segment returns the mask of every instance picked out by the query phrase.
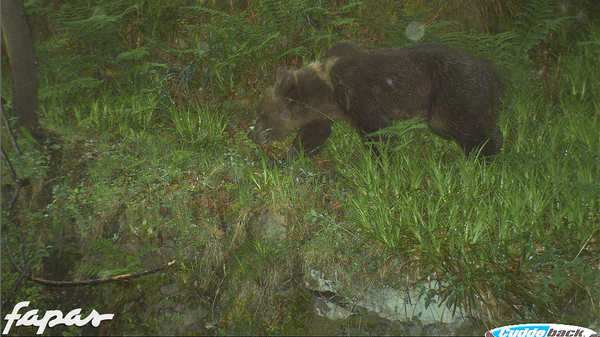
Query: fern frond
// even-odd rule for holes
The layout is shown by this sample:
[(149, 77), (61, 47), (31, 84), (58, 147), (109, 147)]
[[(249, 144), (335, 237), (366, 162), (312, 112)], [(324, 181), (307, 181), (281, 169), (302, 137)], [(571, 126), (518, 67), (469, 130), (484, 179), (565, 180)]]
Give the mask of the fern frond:
[(148, 47), (141, 47), (127, 52), (123, 52), (116, 57), (115, 59), (115, 63), (119, 63), (124, 60), (130, 60), (137, 61), (141, 60), (144, 56), (149, 56), (150, 52), (150, 48)]

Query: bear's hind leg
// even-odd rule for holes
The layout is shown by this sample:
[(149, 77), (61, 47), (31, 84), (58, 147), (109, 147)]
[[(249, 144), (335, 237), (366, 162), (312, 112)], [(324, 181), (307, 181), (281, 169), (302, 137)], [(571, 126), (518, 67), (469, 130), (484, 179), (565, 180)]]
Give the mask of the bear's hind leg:
[(500, 154), (503, 143), (503, 135), (498, 125), (494, 125), (493, 127), (486, 137), (487, 142), (481, 151), (481, 156), (490, 156)]
[(485, 130), (475, 127), (466, 127), (455, 135), (451, 137), (455, 140), (464, 151), (467, 156), (471, 156), (478, 151), (478, 157), (486, 157), (496, 155), (500, 153), (503, 141), (503, 136), (498, 125), (493, 125)]
[(452, 119), (444, 118), (442, 114), (437, 114), (428, 120), (429, 129), (434, 133), (444, 138), (453, 139), (463, 150), (468, 157), (476, 151), (478, 147), (483, 146), (479, 152), (479, 157), (485, 157), (495, 155), (500, 153), (503, 141), (503, 136), (499, 127), (495, 124), (489, 123), (474, 122), (468, 123), (463, 120), (457, 121)]

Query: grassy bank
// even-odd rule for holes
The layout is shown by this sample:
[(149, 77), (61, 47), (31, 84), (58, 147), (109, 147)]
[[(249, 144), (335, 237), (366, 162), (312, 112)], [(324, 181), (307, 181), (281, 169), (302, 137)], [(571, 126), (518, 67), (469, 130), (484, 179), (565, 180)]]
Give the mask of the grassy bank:
[[(600, 31), (597, 18), (586, 16), (561, 2), (537, 1), (526, 4), (510, 2), (518, 15), (495, 25), (496, 33), (437, 17), (435, 11), (408, 6), (394, 8), (386, 3), (322, 2), (288, 1), (284, 7), (267, 1), (192, 6), (184, 1), (159, 5), (148, 2), (104, 2), (88, 8), (86, 3), (26, 3), (40, 63), (41, 121), (62, 140), (51, 148), (62, 153), (61, 162), (47, 162), (49, 146), (21, 136), (22, 157), (11, 152), (10, 160), (21, 178), (32, 180), (16, 207), (18, 227), (3, 202), (2, 223), (12, 252), (19, 252), (22, 234), (27, 263), (37, 275), (56, 280), (97, 278), (133, 272), (177, 260), (175, 267), (130, 281), (61, 291), (26, 282), (15, 293), (11, 288), (19, 278), (2, 250), (2, 294), (17, 301), (32, 300), (42, 310), (52, 310), (60, 303), (118, 314), (118, 319), (100, 328), (99, 333), (175, 333), (170, 324), (178, 323), (186, 334), (316, 334), (309, 292), (302, 287), (303, 274), (315, 269), (349, 287), (359, 279), (371, 284), (403, 287), (424, 280), (438, 280), (437, 294), (446, 306), (474, 311), (489, 325), (548, 321), (587, 326), (600, 319), (600, 136)], [(423, 42), (439, 42), (457, 46), (493, 61), (505, 86), (499, 122), (505, 139), (502, 153), (489, 162), (467, 159), (457, 145), (431, 134), (422, 120), (402, 121), (383, 131), (392, 138), (377, 159), (347, 123), (336, 124), (323, 152), (313, 160), (305, 158), (274, 166), (267, 165), (273, 156), (284, 153), (291, 140), (258, 147), (246, 138), (260, 94), (272, 80), (278, 63), (298, 67), (315, 59), (335, 41), (348, 38), (371, 48), (410, 44), (403, 30), (414, 20), (429, 22)], [(257, 214), (280, 214), (287, 223), (285, 237), (255, 238), (251, 234)], [(3, 55), (2, 97), (10, 97), (5, 62)], [(15, 184), (3, 162), (2, 185)], [(87, 334), (86, 328), (70, 327), (60, 331), (66, 334)]]

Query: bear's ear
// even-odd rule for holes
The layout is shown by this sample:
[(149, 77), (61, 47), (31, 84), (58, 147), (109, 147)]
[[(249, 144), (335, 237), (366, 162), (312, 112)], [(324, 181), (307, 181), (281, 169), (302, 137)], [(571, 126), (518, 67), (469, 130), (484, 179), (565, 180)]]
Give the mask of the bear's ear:
[(295, 72), (290, 70), (287, 70), (285, 66), (281, 66), (277, 69), (276, 76), (276, 81), (274, 86), (276, 95), (280, 97), (290, 97), (296, 86), (296, 82), (297, 80)]

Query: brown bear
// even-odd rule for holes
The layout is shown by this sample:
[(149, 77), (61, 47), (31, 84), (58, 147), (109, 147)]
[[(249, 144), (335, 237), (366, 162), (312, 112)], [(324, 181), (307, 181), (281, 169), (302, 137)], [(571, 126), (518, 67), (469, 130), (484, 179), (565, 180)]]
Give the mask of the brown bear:
[(280, 140), (293, 131), (298, 130), (297, 136), (288, 153), (288, 158), (294, 157), (302, 150), (306, 155), (314, 156), (330, 135), (332, 125), (336, 119), (346, 119), (366, 136), (390, 125), (393, 120), (421, 116), (427, 119), (429, 129), (439, 136), (455, 140), (467, 155), (482, 145), (479, 155), (486, 156), (498, 154), (501, 149), (503, 138), (495, 119), (496, 108), (500, 102), (500, 82), (496, 73), (488, 63), (463, 51), (437, 44), (425, 44), (386, 50), (364, 50), (352, 43), (340, 42), (331, 47), (320, 59), (296, 71), (280, 67), (277, 71), (275, 84), (268, 89), (258, 106), (258, 116), (253, 129), (248, 135), (255, 143), (261, 144), (269, 141)]

